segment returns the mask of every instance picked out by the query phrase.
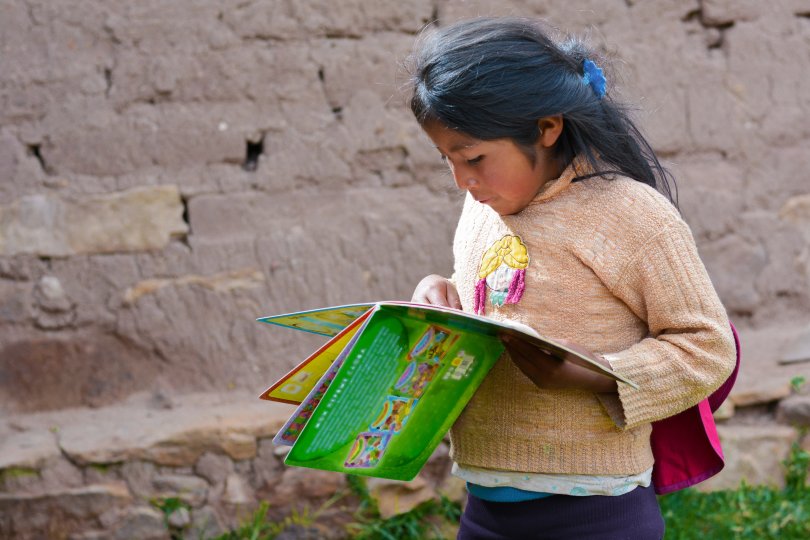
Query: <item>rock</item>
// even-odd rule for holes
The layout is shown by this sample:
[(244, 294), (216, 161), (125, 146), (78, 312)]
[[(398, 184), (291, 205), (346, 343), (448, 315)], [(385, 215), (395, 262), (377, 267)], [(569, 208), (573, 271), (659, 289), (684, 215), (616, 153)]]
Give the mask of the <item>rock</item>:
[(0, 538), (15, 538), (24, 535), (30, 537), (47, 537), (53, 530), (58, 530), (65, 535), (85, 529), (91, 529), (100, 515), (115, 508), (125, 508), (132, 503), (132, 499), (124, 484), (110, 484), (84, 486), (80, 488), (58, 491), (40, 495), (20, 495), (0, 493), (0, 513), (3, 517), (0, 521)]
[(450, 500), (457, 503), (466, 503), (467, 497), (467, 490), (465, 481), (455, 476), (448, 475), (444, 481), (437, 487), (436, 491)]
[(182, 218), (183, 206), (176, 186), (158, 186), (134, 189), (126, 192), (91, 196), (80, 199), (60, 198), (48, 195), (30, 195), (0, 207), (0, 255), (8, 256), (25, 253), (56, 257), (88, 253), (103, 253), (160, 249), (166, 246), (171, 238), (185, 235), (189, 229)]
[(801, 227), (807, 238), (810, 239), (810, 194), (805, 194), (792, 197), (785, 202), (779, 212), (779, 217)]
[(430, 485), (435, 487), (448, 477), (452, 466), (452, 461), (449, 455), (449, 444), (445, 442), (441, 442), (436, 448), (419, 474), (420, 477), (427, 481)]
[(720, 26), (737, 22), (754, 20), (764, 11), (762, 2), (755, 0), (702, 0), (701, 5), (701, 18), (704, 24)]
[(153, 485), (157, 493), (159, 498), (169, 498), (176, 497), (185, 503), (193, 507), (200, 507), (205, 503), (208, 493), (208, 485), (204, 480), (194, 476), (176, 475), (159, 475), (154, 478)]
[(276, 452), (280, 447), (289, 450), (290, 447), (274, 446), (271, 439), (263, 439), (259, 441), (259, 447), (256, 458), (252, 462), (253, 473), (248, 476), (254, 489), (259, 489), (263, 486), (268, 486), (273, 485), (278, 482), (285, 469), (281, 459), (277, 456)]
[(21, 495), (38, 494), (42, 493), (41, 485), (42, 483), (38, 471), (34, 469), (18, 468), (10, 468), (0, 471), (0, 492), (16, 493)]
[[(744, 207), (744, 201), (735, 195), (744, 187), (744, 175), (740, 169), (731, 162), (710, 157), (679, 163), (677, 178), (679, 190), (679, 203), (686, 221), (701, 244), (704, 239), (715, 238), (732, 233), (737, 226), (737, 217)], [(718, 250), (718, 255), (727, 256), (727, 250)], [(724, 208), (723, 212), (713, 211), (718, 208)]]
[(737, 408), (760, 404), (771, 403), (791, 396), (791, 380), (798, 376), (803, 376), (810, 381), (810, 363), (804, 363), (788, 365), (780, 365), (778, 360), (784, 347), (805, 329), (805, 325), (799, 326), (795, 324), (781, 324), (758, 329), (738, 328), (741, 344), (741, 368), (737, 380), (729, 398)]
[(183, 529), (187, 527), (191, 522), (191, 518), (190, 511), (185, 507), (180, 507), (173, 511), (168, 517), (168, 523), (172, 528), (179, 529)]
[(810, 362), (810, 327), (803, 329), (794, 340), (787, 344), (782, 353), (779, 360), (779, 364), (793, 364), (803, 362)]
[(254, 502), (254, 497), (251, 489), (246, 481), (240, 476), (236, 474), (229, 474), (226, 479), (224, 492), (221, 499), (225, 504), (236, 506), (245, 506)]
[(67, 296), (58, 278), (51, 276), (43, 276), (40, 280), (35, 289), (35, 298), (39, 306), (46, 311), (59, 312), (64, 312), (70, 310), (72, 306), (72, 302)]
[(191, 510), (191, 518), (192, 522), (186, 537), (192, 539), (205, 538), (214, 538), (218, 537), (225, 532), (225, 531), (215, 511), (209, 506), (205, 506), (201, 508), (195, 508)]
[(737, 392), (731, 399), (735, 407), (742, 407), (761, 404), (777, 402), (782, 399), (788, 397), (791, 393), (791, 388), (789, 383), (785, 383), (769, 387), (756, 388), (748, 392), (742, 391)]
[(223, 527), (217, 514), (210, 506), (204, 506), (203, 508), (191, 508), (191, 526), (188, 530), (185, 537), (191, 540), (195, 540), (199, 538), (216, 538), (226, 531)]
[(124, 294), (124, 304), (132, 304), (138, 301), (142, 296), (150, 294), (165, 287), (173, 287), (193, 285), (201, 286), (215, 291), (228, 293), (239, 289), (260, 287), (264, 285), (265, 279), (264, 275), (255, 268), (246, 268), (208, 276), (190, 275), (172, 279), (155, 279), (143, 281), (127, 289)]
[(256, 438), (253, 434), (229, 431), (223, 434), (222, 446), (222, 450), (234, 460), (245, 460), (255, 457), (257, 449)]
[(36, 305), (35, 319), (38, 326), (45, 329), (55, 329), (69, 326), (75, 321), (75, 305), (66, 294), (58, 278), (51, 276), (43, 276), (35, 288), (33, 295)]
[[(750, 275), (756, 275), (766, 267), (768, 260), (767, 252), (764, 246), (757, 243), (752, 243), (736, 235), (723, 236), (718, 240), (704, 243), (701, 248), (700, 253), (706, 260), (706, 266), (712, 276), (726, 276), (716, 284), (716, 288), (727, 309), (748, 312), (755, 310), (761, 301), (761, 297), (756, 289), (750, 286)], [(746, 268), (747, 272), (744, 276), (735, 269)]]
[(159, 512), (152, 508), (143, 506), (138, 506), (130, 510), (113, 528), (112, 534), (111, 538), (115, 540), (129, 540), (133, 539), (144, 540), (170, 540), (170, 535), (164, 523), (163, 517)]
[(792, 443), (797, 440), (798, 434), (795, 429), (785, 426), (772, 425), (754, 426), (729, 426), (719, 425), (718, 429), (726, 462), (724, 470), (716, 476), (699, 485), (701, 490), (736, 489), (743, 480), (749, 485), (768, 485), (783, 488), (785, 471), (782, 463), (788, 456)]
[(126, 482), (131, 492), (137, 497), (147, 500), (154, 495), (154, 478), (158, 475), (157, 468), (153, 463), (144, 461), (133, 460), (127, 461), (121, 465), (120, 473), (122, 477)]
[(736, 408), (733, 401), (727, 398), (713, 414), (714, 420), (719, 421), (728, 420), (734, 416)]
[(28, 430), (20, 432), (13, 432), (0, 438), (0, 471), (8, 469), (28, 469), (37, 470), (48, 461), (59, 458), (61, 454), (53, 432), (44, 430)]
[(258, 497), (267, 501), (273, 511), (287, 508), (299, 501), (305, 500), (310, 501), (325, 500), (340, 490), (345, 486), (345, 477), (333, 472), (293, 467), (285, 469), (278, 482), (273, 485), (264, 485), (258, 491)]
[[(23, 324), (29, 321), (32, 313), (31, 307), (33, 303), (31, 289), (29, 285), (24, 283), (15, 283), (0, 279), (0, 321), (6, 324)], [(0, 268), (0, 275), (2, 271)]]
[(133, 347), (130, 342), (100, 331), (44, 332), (40, 331), (28, 338), (23, 335), (8, 339), (0, 338), (0, 409), (18, 413), (41, 411), (87, 405), (96, 407), (110, 404), (133, 391), (134, 384), (146, 385), (155, 378), (162, 367), (157, 359), (149, 358), (149, 352)]
[(193, 466), (201, 455), (207, 451), (225, 453), (236, 459), (245, 459), (255, 453), (255, 438), (273, 434), (287, 418), (288, 412), (286, 407), (257, 400), (247, 402), (242, 401), (226, 405), (183, 403), (170, 410), (142, 410), (119, 407), (88, 414), (87, 422), (72, 424), (61, 431), (60, 446), (76, 463), (114, 463), (123, 461), (144, 460), (171, 466)]
[(381, 516), (386, 519), (398, 514), (407, 512), (423, 502), (436, 498), (436, 493), (421, 476), (417, 476), (413, 481), (405, 482), (375, 478), (369, 478), (367, 484), (370, 493), (377, 503)]
[(780, 401), (777, 412), (777, 417), (780, 422), (788, 424), (798, 428), (801, 427), (810, 427), (810, 395), (794, 395)]
[(40, 483), (39, 488), (45, 492), (52, 492), (67, 488), (78, 488), (84, 485), (86, 481), (82, 470), (63, 457), (48, 461), (45, 466), (40, 469)]
[(212, 485), (216, 485), (224, 482), (227, 477), (233, 472), (234, 468), (232, 460), (227, 456), (210, 452), (206, 452), (199, 458), (194, 466), (194, 472), (198, 475), (203, 477)]
[[(265, 125), (257, 118), (271, 113), (272, 105), (233, 102), (225, 103), (130, 103), (120, 112), (113, 110), (111, 101), (91, 103), (78, 101), (73, 107), (54, 109), (42, 124), (49, 131), (46, 143), (42, 145), (41, 153), (54, 171), (63, 174), (97, 177), (122, 175), (157, 165), (170, 170), (188, 165), (229, 162), (238, 162), (244, 159), (246, 135)], [(224, 131), (217, 130), (221, 118), (225, 118), (234, 128)], [(198, 135), (190, 138), (190, 132)]]

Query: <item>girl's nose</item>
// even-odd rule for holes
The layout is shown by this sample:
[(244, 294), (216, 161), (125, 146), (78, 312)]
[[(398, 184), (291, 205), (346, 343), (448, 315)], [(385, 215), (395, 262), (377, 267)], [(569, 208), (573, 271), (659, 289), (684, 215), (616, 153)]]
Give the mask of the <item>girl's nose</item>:
[(474, 177), (464, 173), (458, 174), (460, 173), (454, 170), (454, 178), (455, 182), (459, 189), (468, 190), (472, 187), (477, 186), (478, 182)]

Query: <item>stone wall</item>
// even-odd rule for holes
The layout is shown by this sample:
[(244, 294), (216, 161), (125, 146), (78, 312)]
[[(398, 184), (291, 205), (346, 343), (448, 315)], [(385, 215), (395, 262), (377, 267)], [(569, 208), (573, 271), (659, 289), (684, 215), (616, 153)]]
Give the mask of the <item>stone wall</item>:
[[(193, 394), (140, 406), (124, 404), (96, 409), (71, 410), (16, 417), (13, 431), (0, 438), (0, 539), (151, 540), (174, 538), (211, 539), (246, 522), (262, 500), (269, 505), (268, 522), (278, 521), (295, 512), (304, 519), (294, 524), (313, 529), (302, 537), (289, 533), (287, 538), (345, 539), (345, 525), (355, 521), (359, 498), (349, 489), (344, 475), (282, 465), (288, 447), (274, 447), (271, 439), (289, 416), (289, 407), (255, 400), (235, 392), (227, 395)], [(464, 483), (449, 474), (448, 446), (442, 442), (418, 477), (408, 483), (369, 478), (367, 486), (382, 515), (389, 517), (443, 493), (458, 501), (464, 492)]]
[(573, 31), (590, 33), (593, 43), (615, 58), (620, 77), (611, 77), (611, 88), (639, 105), (641, 123), (678, 177), (682, 210), (694, 229), (702, 253), (726, 305), (739, 325), (759, 326), (810, 318), (809, 270), (810, 214), (808, 133), (810, 8), (805, 0), (765, 2), (716, 0), (482, 2), (413, 0), (406, 2), (179, 1), (105, 2), (27, 0), (2, 3), (2, 67), (0, 79), (0, 410), (10, 412), (113, 403), (130, 393), (159, 387), (173, 391), (258, 389), (290, 366), (312, 343), (256, 324), (257, 315), (381, 298), (407, 298), (422, 274), (450, 271), (448, 247), (461, 198), (404, 106), (402, 63), (419, 29), (429, 20), (444, 22), (476, 14), (539, 15)]
[[(638, 106), (638, 121), (677, 178), (682, 209), (722, 299), (743, 334), (744, 365), (727, 413), (728, 442), (755, 440), (770, 428), (783, 454), (797, 415), (774, 416), (777, 402), (790, 396), (789, 379), (810, 373), (810, 363), (778, 364), (789, 347), (810, 357), (810, 55), (810, 3), (806, 0), (502, 0), (378, 0), (178, 0), (172, 1), (0, 0), (0, 433), (8, 453), (31, 437), (52, 448), (20, 419), (77, 407), (146, 409), (169, 396), (240, 391), (256, 396), (321, 340), (257, 324), (258, 316), (340, 303), (407, 298), (422, 275), (451, 270), (450, 243), (461, 200), (443, 166), (405, 107), (403, 62), (418, 31), (430, 20), (443, 24), (466, 16), (504, 14), (540, 16), (567, 30), (588, 34), (593, 44), (613, 59), (609, 90)], [(98, 483), (84, 470), (67, 474), (64, 490)], [(40, 497), (45, 484), (28, 483), (24, 496)], [(29, 469), (9, 457), (4, 470)], [(750, 472), (751, 477), (772, 479), (775, 473)]]

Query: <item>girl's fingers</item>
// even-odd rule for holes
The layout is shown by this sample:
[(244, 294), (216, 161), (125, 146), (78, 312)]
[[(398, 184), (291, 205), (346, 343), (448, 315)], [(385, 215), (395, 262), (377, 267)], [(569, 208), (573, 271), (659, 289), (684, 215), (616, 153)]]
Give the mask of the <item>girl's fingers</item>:
[(449, 307), (448, 301), (446, 297), (446, 292), (437, 287), (435, 287), (430, 289), (428, 296), (429, 304), (436, 305), (444, 307)]
[(457, 292), (454, 286), (448, 279), (438, 275), (431, 275), (424, 278), (417, 286), (412, 297), (412, 302), (461, 309), (461, 303)]
[(452, 283), (448, 281), (446, 285), (446, 290), (447, 292), (446, 297), (448, 304), (448, 306), (457, 309), (462, 309), (462, 307), (458, 293), (455, 287)]

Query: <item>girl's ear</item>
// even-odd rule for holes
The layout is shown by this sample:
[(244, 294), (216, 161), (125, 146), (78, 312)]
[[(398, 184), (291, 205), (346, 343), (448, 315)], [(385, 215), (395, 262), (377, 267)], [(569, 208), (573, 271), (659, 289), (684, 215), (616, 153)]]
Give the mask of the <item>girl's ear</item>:
[(537, 144), (545, 148), (550, 148), (555, 145), (562, 132), (564, 121), (562, 115), (557, 115), (540, 118), (538, 121), (538, 127), (540, 135), (538, 138)]

